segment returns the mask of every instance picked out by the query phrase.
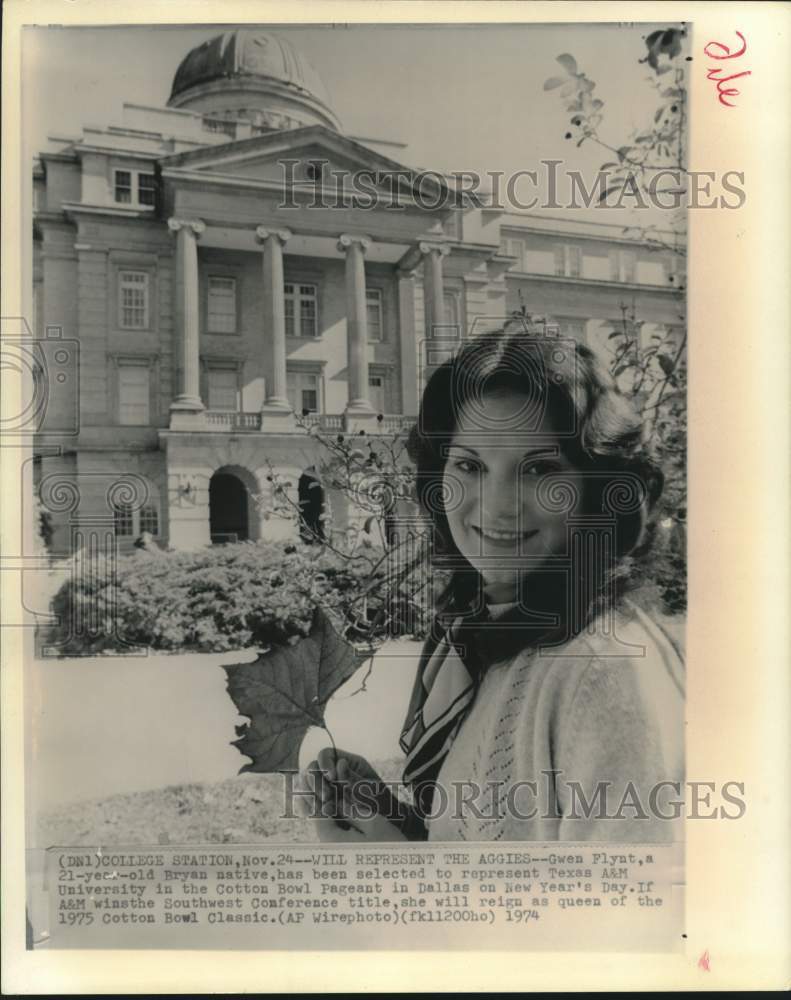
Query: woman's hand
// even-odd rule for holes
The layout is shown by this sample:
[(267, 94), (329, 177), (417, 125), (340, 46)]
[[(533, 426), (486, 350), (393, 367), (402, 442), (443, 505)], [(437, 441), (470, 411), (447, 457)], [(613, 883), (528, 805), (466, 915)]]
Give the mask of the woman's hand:
[(392, 841), (406, 839), (399, 827), (404, 818), (405, 808), (383, 783), (381, 778), (366, 760), (358, 755), (328, 747), (323, 749), (306, 770), (306, 783), (313, 796), (313, 807), (309, 815), (317, 825), (319, 840), (330, 842)]

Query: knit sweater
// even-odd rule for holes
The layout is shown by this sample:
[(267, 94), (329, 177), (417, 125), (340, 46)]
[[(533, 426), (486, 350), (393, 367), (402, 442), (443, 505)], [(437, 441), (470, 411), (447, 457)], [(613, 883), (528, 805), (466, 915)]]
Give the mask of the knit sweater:
[[(508, 661), (490, 665), (439, 773), (428, 828), (428, 840), (512, 841), (529, 840), (646, 843), (681, 840), (681, 820), (662, 818), (674, 815), (673, 802), (683, 802), (684, 689), (683, 662), (667, 634), (640, 610), (630, 607), (620, 613), (610, 634), (581, 634), (556, 652), (524, 650)], [(682, 784), (675, 788), (661, 782)]]

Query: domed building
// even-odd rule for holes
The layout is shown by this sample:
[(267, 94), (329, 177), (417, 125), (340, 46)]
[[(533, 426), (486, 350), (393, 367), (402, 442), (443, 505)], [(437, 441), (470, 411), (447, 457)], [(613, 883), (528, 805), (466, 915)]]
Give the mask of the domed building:
[(66, 554), (81, 546), (116, 543), (123, 551), (145, 532), (164, 546), (181, 549), (244, 539), (300, 535), (300, 525), (265, 515), (271, 500), (270, 467), (292, 484), (295, 508), (309, 495), (312, 511), (332, 511), (328, 532), (344, 532), (370, 514), (325, 490), (314, 474), (321, 455), (311, 426), (329, 434), (391, 435), (414, 420), (424, 377), (467, 336), (529, 304), (531, 312), (553, 315), (559, 335), (596, 340), (621, 314), (621, 304), (639, 294), (642, 320), (667, 326), (678, 321), (680, 291), (668, 284), (661, 256), (624, 237), (619, 227), (580, 225), (513, 212), (473, 199), (461, 204), (443, 174), (405, 166), (403, 143), (345, 135), (318, 71), (292, 43), (275, 32), (243, 28), (213, 34), (181, 58), (162, 107), (126, 103), (120, 123), (84, 127), (82, 135), (38, 156), (34, 170), (34, 329), (56, 365), (70, 369), (52, 386), (36, 447), (36, 490), (53, 519), (53, 550)]
[(318, 123), (339, 132), (340, 124), (330, 105), (326, 89), (318, 73), (305, 57), (287, 40), (273, 33), (241, 28), (225, 32), (207, 40), (187, 54), (177, 69), (168, 103), (169, 107), (195, 110), (224, 119), (245, 118), (261, 129), (283, 129)]

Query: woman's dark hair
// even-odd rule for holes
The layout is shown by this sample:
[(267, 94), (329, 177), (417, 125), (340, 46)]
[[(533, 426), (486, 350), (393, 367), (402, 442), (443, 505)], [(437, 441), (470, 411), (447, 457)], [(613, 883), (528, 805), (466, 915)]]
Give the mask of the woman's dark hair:
[[(634, 406), (618, 389), (606, 368), (589, 348), (569, 341), (532, 336), (523, 329), (504, 328), (468, 340), (456, 355), (439, 366), (430, 377), (423, 394), (418, 420), (409, 436), (407, 450), (416, 467), (418, 501), (433, 525), (432, 559), (436, 568), (451, 568), (450, 582), (436, 601), (438, 611), (468, 608), (481, 589), (480, 575), (462, 558), (453, 541), (444, 507), (443, 478), (447, 449), (458, 426), (462, 406), (469, 416), (487, 393), (509, 391), (524, 395), (527, 424), (536, 428), (548, 417), (559, 438), (562, 452), (583, 475), (583, 495), (574, 516), (609, 523), (610, 540), (593, 559), (577, 559), (565, 574), (550, 566), (530, 576), (529, 607), (539, 613), (554, 615), (568, 632), (570, 604), (585, 606), (570, 631), (576, 634), (602, 608), (602, 601), (622, 593), (628, 580), (629, 558), (646, 544), (648, 515), (662, 492), (663, 476), (643, 445), (641, 420)], [(564, 504), (563, 474), (551, 474), (538, 484), (547, 504)], [(543, 643), (554, 629), (538, 629)], [(572, 602), (569, 591), (571, 584), (578, 589)]]

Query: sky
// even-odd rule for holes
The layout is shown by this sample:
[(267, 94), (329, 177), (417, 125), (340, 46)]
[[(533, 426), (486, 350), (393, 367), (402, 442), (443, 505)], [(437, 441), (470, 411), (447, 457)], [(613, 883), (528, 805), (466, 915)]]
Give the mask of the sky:
[[(655, 24), (600, 24), (586, 25), (378, 25), (274, 26), (276, 32), (292, 41), (320, 73), (346, 134), (405, 142), (409, 148), (391, 155), (409, 165), (451, 172), (460, 170), (513, 172), (533, 168), (540, 159), (565, 159), (565, 165), (589, 178), (602, 163), (613, 159), (606, 150), (565, 140), (569, 117), (555, 91), (544, 92), (543, 81), (560, 72), (555, 56), (570, 52), (580, 67), (597, 85), (594, 95), (605, 102), (602, 135), (616, 147), (626, 143), (631, 131), (650, 125), (656, 105), (655, 93), (646, 81), (651, 71), (638, 63), (645, 50), (642, 40)], [(123, 101), (164, 106), (177, 65), (191, 48), (231, 25), (181, 26), (88, 28), (28, 27), (23, 42), (23, 87), (24, 155), (29, 159), (45, 145), (48, 134), (79, 134), (83, 125), (120, 123)], [(583, 218), (628, 224), (624, 211), (590, 210), (581, 214)]]

